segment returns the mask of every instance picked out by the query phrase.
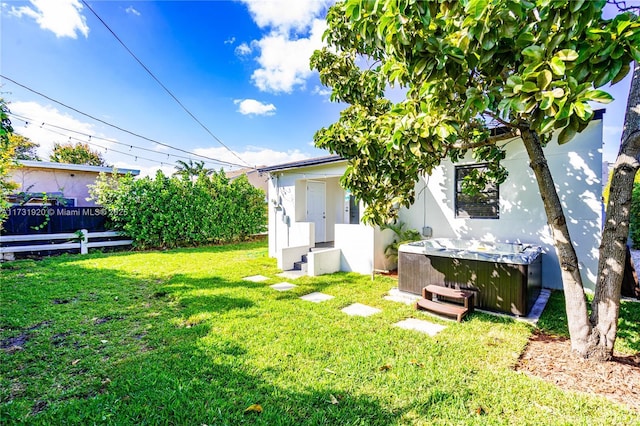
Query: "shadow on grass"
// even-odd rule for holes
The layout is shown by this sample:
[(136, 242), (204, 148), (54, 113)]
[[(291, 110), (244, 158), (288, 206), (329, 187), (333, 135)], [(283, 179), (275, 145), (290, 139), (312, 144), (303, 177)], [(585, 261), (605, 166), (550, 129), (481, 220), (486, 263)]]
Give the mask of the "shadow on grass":
[[(119, 365), (116, 371), (111, 371), (109, 389), (94, 398), (83, 400), (73, 400), (57, 406), (55, 410), (45, 410), (33, 419), (43, 423), (64, 421), (72, 423), (92, 422), (105, 406), (113, 413), (110, 419), (115, 424), (238, 424), (291, 425), (390, 424), (402, 414), (385, 409), (372, 397), (354, 394), (336, 387), (326, 386), (303, 388), (294, 384), (280, 385), (261, 376), (263, 372), (246, 368), (242, 362), (234, 362), (234, 356), (244, 351), (233, 342), (222, 340), (204, 351), (197, 348), (194, 341), (184, 342), (178, 348), (162, 349), (137, 356)], [(245, 412), (252, 404), (260, 404), (262, 413)], [(229, 360), (225, 362), (216, 361), (221, 357)]]
[[(387, 409), (373, 396), (360, 394), (351, 387), (317, 382), (308, 378), (301, 384), (298, 379), (298, 365), (284, 359), (271, 362), (278, 368), (253, 366), (247, 345), (224, 332), (214, 331), (214, 315), (253, 308), (256, 304), (251, 293), (265, 286), (259, 283), (215, 277), (193, 278), (186, 275), (174, 275), (165, 282), (107, 269), (92, 269), (63, 264), (58, 264), (54, 272), (40, 271), (39, 282), (29, 293), (14, 279), (10, 296), (32, 308), (29, 324), (42, 316), (52, 318), (47, 335), (36, 336), (14, 355), (3, 354), (2, 376), (21, 388), (0, 402), (0, 412), (6, 420), (36, 424), (88, 424), (100, 419), (113, 424), (286, 424), (307, 425), (366, 424), (390, 424), (403, 415), (404, 409)], [(51, 337), (69, 333), (84, 351), (82, 356), (70, 345), (51, 346)], [(64, 393), (54, 389), (49, 382), (50, 378), (65, 384)], [(262, 413), (244, 413), (251, 404), (261, 404)], [(2, 315), (12, 316), (24, 311), (17, 304), (11, 312), (3, 310)], [(117, 318), (118, 321), (85, 321), (91, 318)], [(247, 293), (226, 293), (239, 287), (246, 288)], [(176, 323), (177, 318), (192, 318), (192, 323)], [(25, 367), (30, 371), (30, 378), (21, 373)], [(50, 279), (52, 285), (42, 285)], [(81, 327), (83, 332), (70, 328)]]

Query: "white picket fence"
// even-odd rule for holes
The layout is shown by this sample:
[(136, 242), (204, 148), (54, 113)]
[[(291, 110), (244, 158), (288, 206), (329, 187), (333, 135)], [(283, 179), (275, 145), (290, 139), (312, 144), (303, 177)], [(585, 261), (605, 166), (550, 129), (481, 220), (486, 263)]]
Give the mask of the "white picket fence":
[(16, 246), (0, 247), (0, 259), (9, 260), (13, 257), (11, 254), (21, 252), (30, 252), (73, 249), (80, 249), (80, 254), (87, 254), (90, 248), (132, 245), (132, 240), (101, 241), (97, 242), (90, 242), (89, 239), (111, 237), (120, 237), (119, 233), (114, 231), (96, 232), (88, 232), (85, 228), (78, 232), (72, 233), (41, 234), (0, 236), (0, 244), (12, 242), (23, 242), (28, 243), (36, 241), (59, 240), (67, 240), (61, 243), (43, 244), (29, 244)]

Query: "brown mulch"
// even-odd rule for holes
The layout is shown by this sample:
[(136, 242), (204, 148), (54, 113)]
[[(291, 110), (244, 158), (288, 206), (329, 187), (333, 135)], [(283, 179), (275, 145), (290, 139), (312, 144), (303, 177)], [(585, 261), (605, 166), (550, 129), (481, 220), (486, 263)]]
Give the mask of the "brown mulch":
[(612, 361), (601, 363), (582, 359), (572, 354), (570, 342), (567, 338), (547, 335), (542, 333), (537, 333), (530, 340), (528, 345), (516, 366), (516, 370), (555, 384), (563, 389), (600, 395), (618, 403), (624, 404), (633, 409), (640, 411), (640, 353), (632, 356), (616, 354)]

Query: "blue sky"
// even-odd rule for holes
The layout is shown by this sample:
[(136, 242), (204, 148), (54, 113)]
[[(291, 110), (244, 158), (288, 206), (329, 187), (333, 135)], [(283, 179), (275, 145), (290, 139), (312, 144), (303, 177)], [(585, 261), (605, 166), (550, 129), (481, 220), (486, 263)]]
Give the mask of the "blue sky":
[[(144, 1), (87, 1), (94, 11), (139, 59), (213, 135), (196, 122), (135, 60), (91, 11), (79, 0), (2, 1), (0, 11), (0, 73), (20, 84), (85, 113), (150, 139), (214, 159), (253, 166), (273, 164), (327, 154), (313, 147), (312, 141), (315, 131), (337, 120), (342, 106), (328, 102), (328, 94), (308, 65), (308, 57), (320, 46), (326, 10), (333, 0)], [(38, 154), (47, 159), (53, 142), (88, 142), (116, 167), (141, 169), (144, 174), (153, 174), (159, 167), (170, 174), (177, 159), (187, 161), (188, 154), (125, 133), (57, 104), (6, 79), (0, 79), (2, 96), (9, 101), (12, 113), (25, 119), (12, 117), (15, 130), (42, 145)], [(628, 77), (611, 90), (617, 101), (606, 106), (604, 159), (613, 160), (617, 151), (629, 84)], [(191, 155), (193, 161), (204, 160), (208, 167), (219, 168), (220, 164)], [(219, 141), (235, 152), (230, 153)]]

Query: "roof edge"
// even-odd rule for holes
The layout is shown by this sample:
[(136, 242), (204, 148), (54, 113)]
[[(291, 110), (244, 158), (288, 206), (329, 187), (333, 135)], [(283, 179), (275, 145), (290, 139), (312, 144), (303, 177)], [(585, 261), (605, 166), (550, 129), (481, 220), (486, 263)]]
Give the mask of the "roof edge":
[[(114, 171), (114, 167), (110, 167), (87, 165), (83, 165), (64, 163), (50, 162), (26, 160), (18, 160), (18, 164), (22, 166), (35, 168), (50, 169), (74, 171), (94, 172), (101, 173), (99, 172), (110, 173)], [(140, 174), (140, 170), (132, 169), (124, 169), (116, 168), (118, 174), (125, 174), (130, 173), (134, 176), (138, 176)]]
[(318, 157), (275, 165), (269, 166), (261, 167), (257, 169), (259, 173), (278, 171), (318, 165), (326, 164), (343, 161), (347, 161), (339, 155), (330, 155), (328, 156)]

